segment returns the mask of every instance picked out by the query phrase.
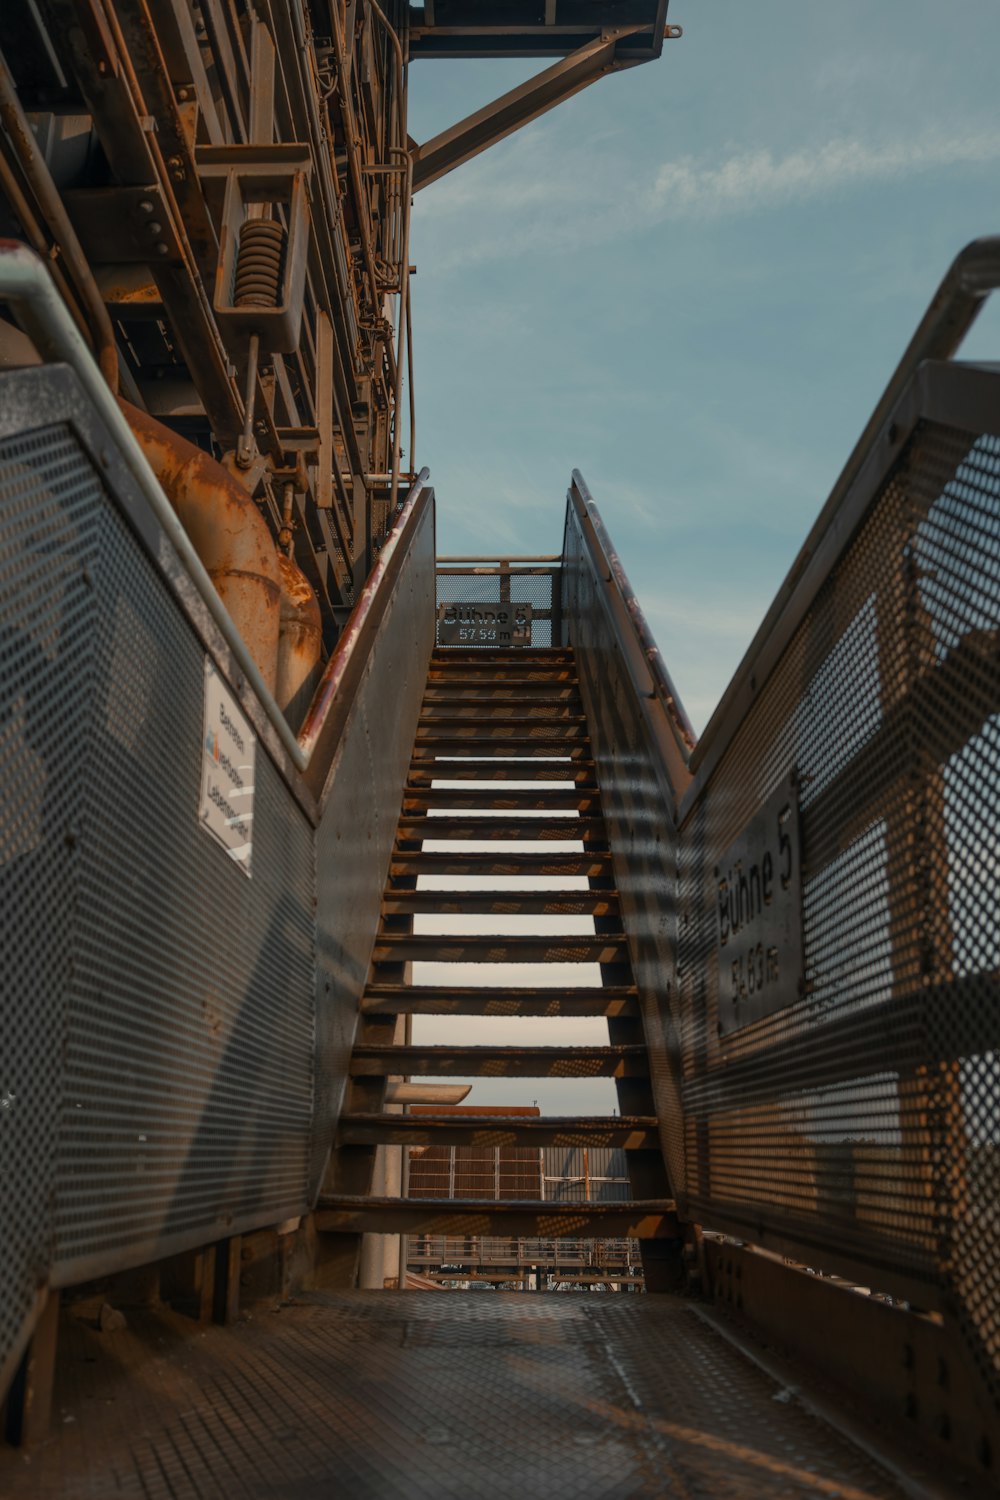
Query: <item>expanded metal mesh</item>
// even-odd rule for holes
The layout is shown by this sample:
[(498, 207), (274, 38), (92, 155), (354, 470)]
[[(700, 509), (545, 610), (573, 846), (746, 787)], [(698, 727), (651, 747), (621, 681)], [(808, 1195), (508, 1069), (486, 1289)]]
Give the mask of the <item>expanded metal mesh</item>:
[[(1000, 1218), (1000, 993), (1000, 441), (926, 423), (914, 435), (850, 547), (824, 584), (716, 767), (681, 832), (679, 899), (679, 1005), (674, 1018), (682, 1040), (687, 1208), (708, 1225), (742, 1226), (751, 1238), (767, 1231), (945, 1287), (958, 1304), (973, 1352), (1000, 1394)], [(721, 1037), (715, 874), (726, 850), (790, 770), (798, 774), (803, 864), (804, 989), (790, 1006)]]
[(257, 749), (253, 877), (248, 880), (198, 825), (204, 650), (70, 432), (53, 425), (0, 446), (0, 552), (4, 649), (0, 657), (0, 755), (4, 790), (0, 826), (4, 988), (3, 1108), (5, 1246), (0, 1293), (0, 1358), (15, 1338), (35, 1286), (51, 1274), (58, 1281), (224, 1234), (242, 1218), (273, 1221), (304, 1207), (312, 1114), (313, 956), (311, 830), (261, 746)]
[(437, 603), (499, 604), (503, 602), (532, 605), (531, 646), (544, 648), (558, 643), (558, 622), (553, 620), (553, 607), (558, 608), (559, 573), (557, 568), (537, 567), (523, 573), (472, 565), (467, 572), (437, 571)]

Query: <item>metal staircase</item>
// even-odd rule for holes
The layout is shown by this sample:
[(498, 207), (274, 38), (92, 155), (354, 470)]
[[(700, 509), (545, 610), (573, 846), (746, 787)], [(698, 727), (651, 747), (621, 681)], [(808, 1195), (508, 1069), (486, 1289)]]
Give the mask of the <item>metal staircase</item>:
[[(516, 648), (503, 652), (438, 648), (432, 657), (350, 1072), (348, 1100), (340, 1122), (328, 1187), (318, 1205), (317, 1226), (322, 1232), (358, 1236), (364, 1232), (413, 1234), (628, 1235), (640, 1239), (649, 1287), (677, 1283), (679, 1239), (659, 1143), (645, 1044), (575, 663), (572, 650)], [(377, 1145), (624, 1146), (634, 1198), (627, 1203), (388, 1198), (369, 1195)], [(615, 1078), (620, 1115), (551, 1118), (415, 1116), (386, 1111), (389, 1078), (434, 1077)], [(567, 1021), (567, 1046), (415, 1045), (407, 1018), (418, 1015), (562, 1017)], [(525, 986), (413, 985), (409, 967), (416, 959), (442, 964), (598, 964), (602, 983), (588, 987), (538, 983)], [(594, 932), (550, 935), (413, 933), (413, 918), (457, 914), (590, 916)], [(518, 877), (517, 889), (421, 889), (424, 875)], [(606, 1017), (610, 1036), (604, 1045), (573, 1045), (573, 1021), (582, 1017)], [(587, 878), (586, 888), (545, 889), (559, 876)], [(430, 839), (453, 845), (447, 853), (423, 848)]]

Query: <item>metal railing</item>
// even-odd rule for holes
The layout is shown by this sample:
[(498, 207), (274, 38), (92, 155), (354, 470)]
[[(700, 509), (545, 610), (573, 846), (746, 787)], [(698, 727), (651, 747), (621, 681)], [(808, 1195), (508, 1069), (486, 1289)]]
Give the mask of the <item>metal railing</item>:
[(631, 1274), (642, 1268), (638, 1241), (624, 1238), (590, 1239), (566, 1239), (490, 1236), (411, 1236), (408, 1242), (408, 1264), (414, 1269), (433, 1266), (437, 1268), (460, 1267), (518, 1268), (533, 1267), (604, 1270)]
[(948, 361), (1000, 274), (1000, 239), (970, 245), (951, 267), (704, 736), (687, 753), (678, 719), (666, 753), (649, 705), (671, 718), (643, 632), (596, 524), (585, 488), (575, 475), (567, 518), (564, 607), (590, 717), (622, 903), (651, 1051), (664, 1150), (680, 1212), (690, 1220), (944, 1315), (996, 1403), (1000, 1401), (1000, 1311), (993, 1281), (1000, 1252), (1000, 906), (996, 898), (1000, 771), (1000, 368)]

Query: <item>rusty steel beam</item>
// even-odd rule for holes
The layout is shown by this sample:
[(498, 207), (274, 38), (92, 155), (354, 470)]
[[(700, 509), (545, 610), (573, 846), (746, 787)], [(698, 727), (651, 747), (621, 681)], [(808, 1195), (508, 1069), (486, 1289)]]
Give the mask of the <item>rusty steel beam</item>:
[(634, 64), (616, 59), (617, 43), (650, 29), (642, 26), (611, 29), (588, 42), (523, 84), (508, 92), (416, 148), (413, 153), (413, 188), (415, 192), (435, 182), (448, 173), (582, 90), (605, 74)]

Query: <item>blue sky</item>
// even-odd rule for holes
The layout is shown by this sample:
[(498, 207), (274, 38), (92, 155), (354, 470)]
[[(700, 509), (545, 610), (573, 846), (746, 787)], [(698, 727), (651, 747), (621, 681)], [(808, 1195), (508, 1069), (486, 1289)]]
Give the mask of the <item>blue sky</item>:
[[(686, 32), (657, 62), (610, 77), (416, 197), (412, 239), (418, 462), (430, 465), (438, 497), (439, 550), (559, 551), (568, 474), (578, 466), (588, 480), (697, 729), (705, 724), (947, 266), (964, 242), (1000, 227), (1000, 122), (997, 109), (1000, 8), (993, 0), (824, 5), (783, 0), (672, 0), (669, 17)], [(415, 63), (411, 73), (410, 131), (423, 140), (534, 71), (539, 63)], [(1000, 316), (984, 318), (967, 352), (998, 356)]]
[[(856, 0), (671, 0), (670, 19), (685, 29), (659, 61), (605, 80), (416, 197), (412, 239), (418, 462), (430, 465), (437, 494), (439, 551), (558, 552), (569, 472), (583, 470), (697, 729), (705, 726), (947, 267), (966, 241), (1000, 229), (999, 6), (996, 1)], [(422, 141), (522, 79), (538, 65), (456, 62), (413, 65), (409, 130)], [(613, 1108), (613, 1089), (601, 1082), (477, 1081), (471, 1102), (531, 1102), (553, 1112)], [(422, 1040), (512, 1040), (508, 1022), (420, 1022)], [(1000, 313), (984, 314), (965, 352), (1000, 358)], [(521, 1020), (518, 1040), (567, 1041), (566, 1023)], [(570, 1025), (574, 1042), (603, 1039), (603, 1022)]]

